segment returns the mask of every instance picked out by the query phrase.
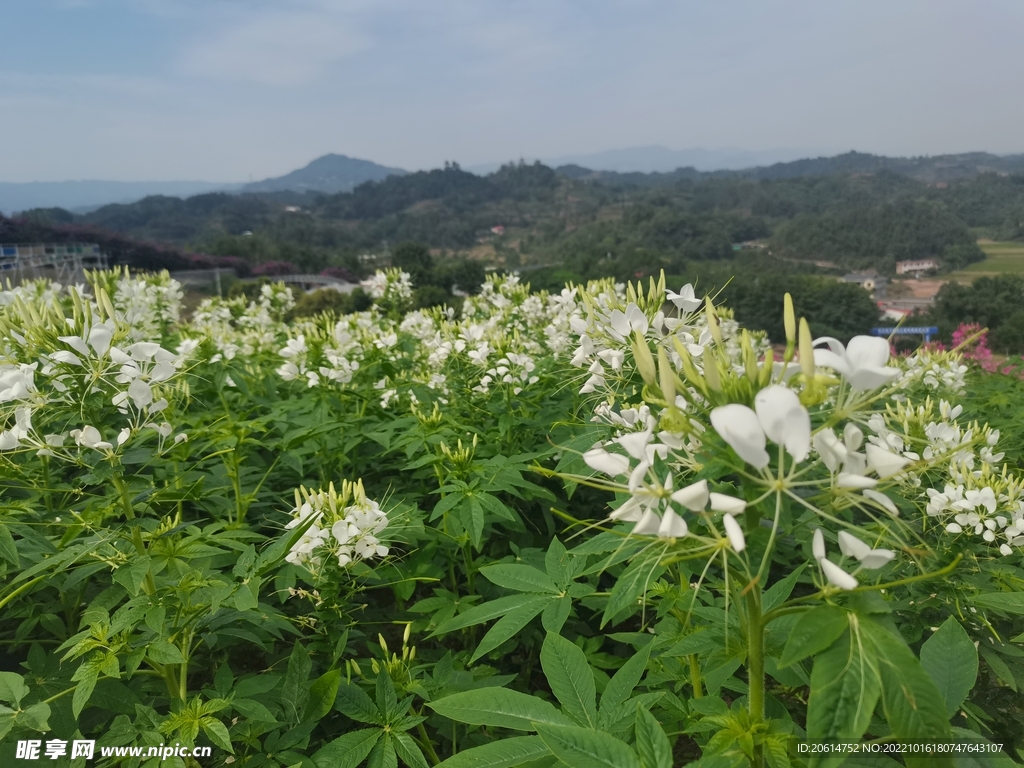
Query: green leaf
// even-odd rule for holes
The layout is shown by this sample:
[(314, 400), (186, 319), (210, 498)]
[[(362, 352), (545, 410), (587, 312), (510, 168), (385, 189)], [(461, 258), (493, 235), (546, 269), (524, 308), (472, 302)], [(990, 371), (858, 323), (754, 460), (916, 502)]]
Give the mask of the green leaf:
[(301, 714), (304, 710), (309, 693), (309, 677), (312, 665), (308, 653), (300, 642), (296, 641), (289, 659), (288, 667), (283, 683), (281, 693), (286, 715), (295, 722), (299, 722)]
[(561, 590), (550, 577), (541, 571), (531, 566), (519, 564), (496, 564), (481, 568), (480, 573), (491, 582), (504, 588), (522, 592), (541, 592), (555, 595), (560, 594)]
[(486, 518), (484, 510), (478, 500), (472, 497), (468, 497), (467, 504), (463, 505), (460, 510), (461, 514), (460, 518), (466, 528), (470, 533), (472, 544), (478, 551), (482, 543), (482, 536)]
[(789, 597), (798, 581), (804, 569), (803, 564), (797, 568), (785, 578), (777, 582), (765, 591), (762, 597), (762, 611), (766, 612), (771, 609), (784, 602)]
[(547, 632), (559, 633), (570, 613), (572, 605), (572, 599), (567, 594), (553, 599), (544, 609), (542, 615), (542, 625)]
[(545, 555), (545, 569), (549, 577), (556, 583), (562, 586), (566, 586), (571, 579), (569, 571), (569, 558), (565, 546), (555, 537), (551, 542)]
[(10, 562), (16, 568), (20, 568), (20, 561), (15, 543), (11, 534), (7, 526), (0, 523), (0, 557)]
[(843, 633), (849, 625), (849, 615), (847, 611), (831, 605), (821, 605), (801, 614), (791, 630), (779, 662), (779, 667), (786, 667), (829, 648)]
[(619, 577), (614, 586), (603, 615), (601, 623), (602, 628), (614, 617), (626, 608), (635, 607), (641, 598), (653, 582), (657, 580), (665, 569), (659, 562), (660, 558), (648, 558), (634, 561)]
[[(638, 651), (618, 669), (606, 686), (601, 697), (601, 705), (602, 715), (610, 713), (628, 699), (645, 672), (653, 645), (652, 642), (647, 644)], [(607, 721), (605, 725), (611, 725)]]
[(427, 704), (435, 712), (452, 720), (473, 725), (485, 725), (527, 731), (535, 730), (533, 723), (546, 723), (560, 725), (571, 725), (572, 721), (548, 702), (523, 693), (502, 688), (487, 688), (458, 693)]
[(539, 596), (532, 599), (519, 607), (507, 613), (485, 634), (470, 660), (471, 663), (500, 645), (512, 637), (534, 618), (554, 599), (550, 596)]
[(202, 730), (215, 745), (228, 752), (233, 754), (233, 749), (227, 727), (221, 722), (213, 718), (203, 718)]
[(383, 725), (385, 721), (371, 698), (358, 686), (351, 683), (347, 683), (338, 687), (335, 703), (335, 708), (350, 718), (363, 723)]
[(333, 707), (341, 679), (341, 672), (337, 668), (327, 672), (316, 680), (310, 687), (309, 698), (303, 718), (304, 722), (316, 722), (325, 716)]
[(393, 744), (392, 736), (389, 732), (385, 732), (380, 740), (374, 747), (369, 756), (367, 763), (367, 768), (398, 768), (397, 754)]
[(406, 733), (392, 731), (393, 745), (398, 757), (410, 768), (430, 768), (419, 747), (413, 739)]
[(377, 707), (388, 723), (394, 722), (400, 714), (397, 696), (393, 683), (385, 667), (382, 665), (376, 679), (376, 701)]
[(670, 743), (661, 725), (653, 715), (641, 706), (638, 706), (635, 727), (637, 748), (644, 768), (672, 768), (672, 751)]
[(439, 764), (438, 768), (514, 768), (528, 762), (552, 754), (539, 736), (521, 736), (496, 741), (460, 752)]
[(312, 759), (319, 768), (356, 768), (367, 757), (382, 735), (384, 731), (378, 727), (349, 732), (329, 743), (312, 755)]
[(986, 662), (999, 679), (1006, 683), (1015, 692), (1018, 690), (1016, 681), (1011, 671), (1007, 665), (997, 653), (984, 645), (980, 645), (980, 651), (982, 656)]
[(572, 768), (641, 768), (640, 762), (636, 754), (623, 742), (601, 731), (573, 726), (561, 726), (537, 723), (536, 728), (538, 733), (550, 750), (559, 760)]
[[(987, 751), (983, 753), (966, 754), (958, 755), (954, 760), (955, 768), (1014, 768), (1019, 765), (1004, 752), (992, 751)], [(951, 727), (952, 737), (961, 742), (990, 745), (993, 743), (979, 734), (964, 728)]]
[(158, 635), (163, 634), (163, 627), (166, 616), (166, 609), (162, 606), (158, 605), (150, 608), (146, 613), (145, 620), (145, 625)]
[(18, 708), (22, 699), (28, 694), (30, 690), (24, 681), (23, 676), (16, 673), (4, 671), (0, 673), (0, 701), (4, 701), (13, 704), (15, 708)]
[(97, 668), (90, 665), (86, 662), (76, 671), (77, 685), (74, 691), (72, 701), (72, 710), (73, 716), (77, 719), (87, 704), (95, 688), (99, 673)]
[(153, 661), (159, 664), (184, 664), (186, 660), (178, 648), (166, 640), (160, 639), (149, 644), (147, 653), (149, 658)]
[(262, 722), (277, 723), (276, 718), (264, 704), (251, 699), (240, 698), (233, 699), (231, 703), (233, 708), (245, 717), (250, 720)]
[(430, 637), (446, 634), (456, 630), (482, 623), (501, 617), (518, 608), (541, 601), (542, 606), (552, 598), (546, 595), (526, 594), (520, 594), (500, 598), (474, 607), (443, 623), (434, 630)]
[(941, 626), (922, 646), (920, 655), (922, 665), (942, 693), (946, 704), (947, 716), (952, 717), (975, 685), (979, 667), (978, 652), (960, 623), (953, 617), (949, 617)]
[(950, 733), (945, 702), (941, 693), (904, 640), (876, 622), (867, 620), (859, 622), (866, 643), (871, 642), (875, 646), (882, 689), (882, 702), (886, 719), (896, 739), (949, 739)]
[(590, 668), (583, 650), (565, 638), (549, 632), (542, 646), (540, 657), (541, 664), (552, 692), (562, 705), (563, 711), (581, 725), (593, 728), (597, 727), (596, 691), (593, 673)]
[[(807, 735), (809, 740), (841, 739), (857, 740), (864, 734), (868, 727), (881, 690), (874, 645), (863, 641), (857, 624), (853, 624), (830, 648), (816, 656), (811, 676), (811, 686), (807, 718)], [(825, 764), (839, 764), (830, 758)]]
[(986, 608), (996, 610), (1004, 613), (1021, 615), (1024, 614), (1024, 592), (1015, 592), (1011, 593), (988, 593), (979, 595), (973, 598), (974, 604), (980, 608)]

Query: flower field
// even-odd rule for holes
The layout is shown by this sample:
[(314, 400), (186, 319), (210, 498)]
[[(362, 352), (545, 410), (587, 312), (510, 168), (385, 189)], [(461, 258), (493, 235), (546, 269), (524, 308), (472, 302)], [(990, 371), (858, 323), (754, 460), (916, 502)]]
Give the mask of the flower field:
[[(266, 285), (256, 298), (206, 299), (186, 320), (180, 286), (167, 275), (97, 273), (86, 287), (33, 283), (0, 294), (0, 765), (17, 765), (17, 742), (89, 739), (106, 746), (209, 745), (213, 758), (76, 757), (60, 752), (54, 764), (453, 768), (870, 765), (1012, 765), (1024, 755), (1024, 567), (1024, 382), (968, 364), (954, 349), (893, 358), (884, 338), (818, 339), (785, 298), (785, 347), (739, 327), (729, 311), (687, 285), (593, 283), (538, 294), (513, 276), (492, 277), (460, 307), (412, 311), (409, 275), (390, 269), (365, 282), (375, 304), (367, 312), (284, 321), (295, 300), (284, 285)], [(928, 752), (814, 755), (799, 746), (830, 741), (933, 745)]]

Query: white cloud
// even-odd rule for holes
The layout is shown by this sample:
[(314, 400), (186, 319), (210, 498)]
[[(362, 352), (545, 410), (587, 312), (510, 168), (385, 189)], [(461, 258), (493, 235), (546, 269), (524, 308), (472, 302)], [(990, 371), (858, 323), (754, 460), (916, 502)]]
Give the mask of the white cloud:
[(180, 62), (180, 68), (184, 73), (211, 79), (245, 81), (271, 86), (285, 87), (305, 84), (318, 78), (331, 64), (370, 48), (372, 40), (349, 19), (326, 13), (301, 11), (290, 13), (274, 12), (265, 14), (202, 40), (186, 50)]

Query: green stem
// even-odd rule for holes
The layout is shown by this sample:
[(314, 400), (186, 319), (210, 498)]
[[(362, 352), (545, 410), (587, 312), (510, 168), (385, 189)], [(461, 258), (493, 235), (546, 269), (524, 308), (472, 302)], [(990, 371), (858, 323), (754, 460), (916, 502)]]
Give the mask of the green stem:
[[(130, 500), (128, 496), (128, 488), (120, 476), (114, 475), (113, 484), (118, 492), (122, 508), (127, 519), (132, 522), (136, 517)], [(132, 526), (131, 540), (139, 556), (145, 556), (147, 552), (139, 526)], [(143, 588), (147, 595), (152, 595), (157, 591), (151, 571), (147, 570), (143, 585)]]
[(36, 584), (48, 578), (48, 574), (44, 574), (33, 579), (27, 582), (1, 600), (0, 601), (0, 609), (1, 609), (12, 600), (17, 597)]
[(434, 765), (438, 765), (441, 761), (435, 750), (422, 722), (417, 725), (417, 730), (421, 737), (420, 741), (421, 745), (425, 748)]
[(690, 675), (694, 698), (698, 699), (703, 697), (701, 681), (701, 674), (699, 660), (697, 654), (691, 654), (689, 657)]
[[(765, 684), (764, 661), (764, 626), (760, 598), (760, 589), (755, 586), (746, 593), (746, 602), (748, 630), (748, 672), (749, 684), (748, 703), (751, 727), (754, 728), (762, 723), (764, 718)], [(763, 755), (759, 744), (755, 748), (753, 765), (758, 768), (763, 764)]]

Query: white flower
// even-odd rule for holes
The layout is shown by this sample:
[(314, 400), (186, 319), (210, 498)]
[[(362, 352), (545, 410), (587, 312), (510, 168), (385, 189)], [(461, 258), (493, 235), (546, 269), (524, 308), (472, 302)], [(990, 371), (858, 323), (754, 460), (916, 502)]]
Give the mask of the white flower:
[(678, 293), (669, 290), (666, 291), (666, 298), (672, 302), (676, 307), (687, 313), (693, 312), (699, 308), (704, 301), (696, 298), (692, 284), (685, 284)]
[(154, 399), (152, 388), (149, 384), (140, 378), (136, 378), (130, 384), (127, 391), (135, 406), (138, 410), (142, 410), (151, 404)]
[(837, 534), (841, 552), (846, 556), (851, 556), (860, 561), (862, 567), (870, 569), (881, 568), (895, 557), (895, 553), (891, 550), (885, 549), (873, 549), (863, 542), (848, 532), (843, 531)]
[(815, 346), (823, 343), (828, 345), (829, 349), (814, 349), (814, 365), (831, 368), (841, 374), (850, 384), (854, 390), (864, 391), (878, 388), (900, 373), (898, 369), (885, 367), (890, 355), (889, 342), (884, 338), (865, 336), (855, 336), (845, 348), (837, 339), (830, 337), (823, 337), (814, 341)]
[(131, 433), (130, 429), (126, 427), (122, 429), (119, 433), (117, 438), (117, 442), (118, 446), (124, 445), (130, 437)]
[(877, 473), (880, 478), (889, 478), (901, 472), (906, 465), (911, 462), (907, 459), (890, 452), (873, 444), (868, 444), (865, 448), (868, 466)]
[(713, 409), (710, 415), (711, 424), (729, 446), (746, 462), (760, 469), (768, 465), (770, 458), (766, 450), (766, 437), (779, 444), (784, 445), (788, 453), (797, 461), (803, 461), (810, 452), (810, 420), (808, 412), (800, 403), (795, 393), (782, 385), (774, 385), (759, 392), (755, 399), (756, 412), (741, 404), (731, 404)]
[(87, 425), (80, 429), (71, 430), (71, 435), (77, 445), (101, 451), (111, 450), (113, 446), (111, 443), (103, 441), (100, 432), (93, 426)]

